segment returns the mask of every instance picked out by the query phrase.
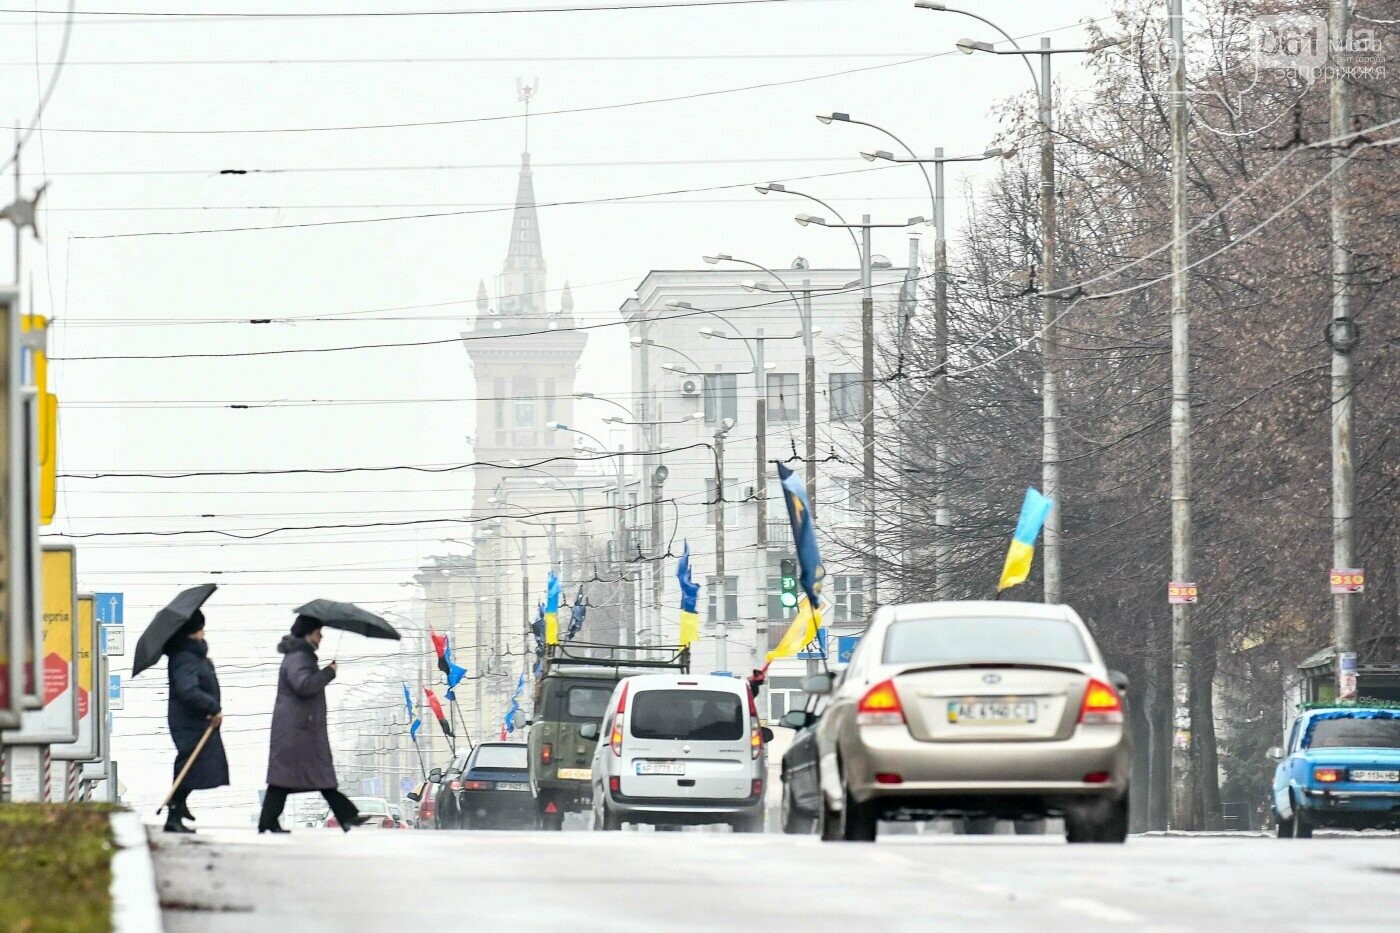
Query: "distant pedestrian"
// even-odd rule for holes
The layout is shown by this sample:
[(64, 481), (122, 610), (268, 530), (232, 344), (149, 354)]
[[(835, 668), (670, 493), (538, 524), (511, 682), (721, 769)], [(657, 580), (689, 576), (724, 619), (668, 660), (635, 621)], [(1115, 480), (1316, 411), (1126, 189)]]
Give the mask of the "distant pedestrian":
[(336, 662), (319, 669), (316, 652), (322, 638), (321, 622), (306, 616), (297, 616), (289, 635), (283, 637), (277, 650), (284, 655), (278, 676), (277, 695), (272, 719), (267, 776), (268, 785), (259, 822), (259, 832), (285, 833), (279, 822), (288, 794), (297, 792), (320, 791), (344, 831), (369, 821), (339, 789), (328, 736), (325, 688), (336, 675)]
[(197, 611), (165, 645), (168, 662), (169, 691), (168, 696), (168, 725), (177, 750), (173, 773), (177, 779), (207, 730), (212, 726), (213, 730), (190, 768), (169, 799), (165, 832), (193, 833), (181, 820), (195, 820), (187, 805), (191, 791), (221, 787), (229, 784), (229, 768), (219, 730), (222, 722), (221, 693), (214, 665), (208, 656), (208, 646), (204, 634), (205, 620), (202, 612)]

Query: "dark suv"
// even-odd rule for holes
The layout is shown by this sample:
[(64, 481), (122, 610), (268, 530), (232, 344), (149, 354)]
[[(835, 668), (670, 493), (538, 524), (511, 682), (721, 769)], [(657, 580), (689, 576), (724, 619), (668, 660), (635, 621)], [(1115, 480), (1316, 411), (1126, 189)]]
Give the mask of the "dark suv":
[(537, 689), (534, 719), (529, 734), (529, 776), (540, 826), (544, 830), (560, 831), (565, 812), (584, 812), (591, 804), (590, 785), (592, 759), (606, 705), (618, 678), (616, 670), (554, 669), (541, 678)]

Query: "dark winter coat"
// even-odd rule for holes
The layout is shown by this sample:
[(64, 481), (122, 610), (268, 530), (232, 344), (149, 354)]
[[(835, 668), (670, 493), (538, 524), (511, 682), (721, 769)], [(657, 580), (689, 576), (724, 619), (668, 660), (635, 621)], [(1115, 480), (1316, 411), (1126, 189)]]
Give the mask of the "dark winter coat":
[(278, 676), (277, 695), (272, 719), (267, 778), (267, 784), (294, 790), (334, 789), (338, 784), (328, 737), (325, 688), (336, 674), (333, 668), (319, 669), (314, 647), (304, 639), (288, 635), (278, 644), (278, 651), (284, 655)]
[[(177, 752), (172, 776), (177, 777), (208, 727), (210, 716), (221, 712), (221, 693), (214, 666), (208, 657), (208, 647), (205, 641), (178, 637), (167, 646), (169, 687), (168, 708), (168, 724)], [(216, 788), (230, 784), (228, 764), (220, 733), (217, 729), (208, 738), (181, 786), (189, 790)]]

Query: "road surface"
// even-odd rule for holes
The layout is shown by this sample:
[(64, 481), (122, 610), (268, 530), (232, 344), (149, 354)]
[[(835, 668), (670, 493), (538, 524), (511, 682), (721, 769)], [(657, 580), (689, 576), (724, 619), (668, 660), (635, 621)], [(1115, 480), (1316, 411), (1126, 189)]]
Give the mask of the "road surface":
[(1326, 835), (1300, 842), (1247, 835), (1134, 837), (1124, 846), (1069, 846), (1056, 837), (893, 835), (873, 845), (822, 843), (814, 837), (748, 836), (705, 832), (541, 833), (301, 830), (288, 836), (257, 836), (250, 830), (214, 830), (183, 838), (154, 832), (156, 874), (170, 933), (217, 931), (404, 931), (445, 929), (493, 931), (753, 931), (977, 931), (1098, 929), (1271, 931), (1298, 930), (1394, 931), (1400, 916), (1400, 837)]

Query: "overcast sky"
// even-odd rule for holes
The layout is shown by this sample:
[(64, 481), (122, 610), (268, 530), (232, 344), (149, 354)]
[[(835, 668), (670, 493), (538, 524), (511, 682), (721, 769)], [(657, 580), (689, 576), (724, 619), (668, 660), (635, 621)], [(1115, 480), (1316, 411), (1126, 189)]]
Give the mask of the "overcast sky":
[[(588, 323), (618, 322), (618, 307), (649, 269), (698, 266), (701, 254), (721, 250), (784, 267), (800, 254), (816, 265), (849, 263), (843, 235), (792, 223), (800, 203), (755, 195), (750, 183), (791, 178), (850, 212), (900, 219), (929, 212), (922, 179), (912, 166), (869, 170), (857, 151), (890, 145), (862, 127), (820, 125), (812, 115), (837, 109), (888, 127), (919, 151), (980, 152), (1001, 131), (989, 111), (1030, 84), (1016, 59), (950, 52), (958, 37), (998, 38), (970, 18), (912, 9), (912, 0), (797, 0), (793, 2), (647, 11), (368, 18), (226, 19), (77, 17), (59, 85), (22, 160), (25, 191), (48, 178), (41, 244), (26, 238), (23, 276), (36, 311), (54, 317), (52, 384), (62, 400), (60, 470), (72, 473), (452, 464), (470, 459), (474, 386), (459, 342), (481, 278), (492, 288), (503, 258), (524, 133), (516, 79), (538, 85), (529, 137), (540, 203), (626, 199), (540, 208), (551, 289), (572, 282), (577, 315)], [(262, 779), (277, 637), (300, 602), (320, 595), (406, 610), (413, 567), (468, 525), (282, 531), (249, 541), (216, 535), (112, 536), (116, 532), (217, 530), (245, 536), (284, 526), (406, 521), (462, 515), (469, 502), (470, 474), (397, 471), (328, 476), (64, 479), (54, 531), (74, 534), (82, 589), (125, 591), (131, 638), (178, 588), (213, 578), (223, 587), (210, 605), (210, 641), (226, 687), (227, 741), (237, 787), (225, 799), (249, 800)], [(63, 16), (0, 13), (0, 110), (27, 124), (59, 50)], [(117, 754), (133, 795), (158, 795), (169, 779), (162, 667), (138, 681), (118, 722)], [(1047, 33), (1058, 46), (1082, 42), (1081, 20), (1109, 14), (1109, 0), (1001, 1), (967, 4), (1033, 45)], [(592, 330), (577, 388), (625, 397), (624, 329)], [(140, 11), (287, 11), (286, 3), (110, 1), (102, 9)], [(305, 349), (437, 340), (420, 347), (210, 359), (180, 354)], [(302, 0), (296, 11), (393, 10), (385, 0)], [(950, 195), (991, 170), (950, 169)], [(344, 663), (341, 688), (365, 680), (368, 663)], [(415, 0), (412, 9), (463, 9), (487, 4)], [(875, 249), (902, 260), (903, 239), (894, 233)], [(1082, 79), (1068, 55), (1055, 62), (1069, 86)], [(341, 657), (381, 650), (347, 638)], [(608, 413), (580, 408), (582, 427)], [(301, 403), (230, 410), (275, 399)], [(62, 12), (63, 0), (43, 0), (39, 9)]]

